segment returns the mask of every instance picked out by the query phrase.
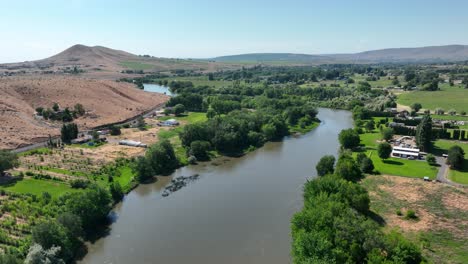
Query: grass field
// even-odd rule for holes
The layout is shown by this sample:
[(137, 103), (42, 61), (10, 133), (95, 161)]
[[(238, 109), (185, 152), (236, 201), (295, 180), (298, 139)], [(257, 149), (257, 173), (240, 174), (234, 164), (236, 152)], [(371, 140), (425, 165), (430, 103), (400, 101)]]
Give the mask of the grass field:
[(394, 175), (407, 177), (418, 178), (423, 178), (425, 175), (434, 180), (437, 174), (438, 167), (431, 166), (423, 160), (412, 160), (397, 158), (390, 158), (386, 160), (383, 160), (378, 157), (377, 150), (378, 141), (381, 137), (380, 133), (375, 132), (373, 133), (360, 134), (361, 142), (366, 148), (366, 154), (370, 157), (374, 164), (375, 170), (382, 174)]
[(446, 112), (451, 109), (454, 109), (458, 112), (464, 111), (468, 111), (468, 89), (465, 89), (460, 86), (455, 86), (451, 87), (447, 84), (440, 85), (441, 91), (417, 91), (404, 93), (398, 96), (397, 102), (402, 105), (410, 106), (414, 103), (417, 102), (422, 104), (423, 109), (428, 109), (432, 111), (439, 107), (445, 110)]
[(25, 178), (25, 179), (18, 181), (13, 184), (7, 185), (3, 185), (0, 189), (2, 189), (13, 192), (25, 194), (29, 194), (42, 195), (43, 192), (48, 192), (51, 196), (56, 197), (68, 192), (74, 192), (78, 189), (73, 189), (68, 185), (61, 182), (54, 181), (50, 180), (41, 180), (29, 178)]
[(437, 140), (434, 144), (434, 148), (436, 152), (441, 153), (447, 153), (449, 148), (455, 145), (459, 146), (464, 150), (465, 154), (465, 159), (463, 168), (460, 170), (450, 170), (449, 175), (449, 179), (455, 182), (464, 184), (468, 184), (468, 161), (466, 157), (467, 157), (468, 153), (468, 144), (466, 141), (465, 143), (453, 141), (445, 140)]
[[(467, 192), (462, 188), (456, 188), (442, 184), (435, 184), (408, 178), (381, 176), (368, 176), (360, 183), (369, 191), (371, 203), (371, 210), (383, 218), (384, 230), (391, 230), (396, 229), (400, 231), (409, 239), (419, 246), (429, 263), (468, 263), (468, 253), (466, 239), (467, 222), (463, 220), (468, 217), (468, 211), (462, 205), (467, 203)], [(407, 220), (402, 216), (398, 216), (396, 212), (400, 210), (403, 214), (410, 209), (414, 210), (418, 218), (414, 220)]]
[(120, 63), (121, 66), (134, 70), (147, 70), (153, 68), (154, 68), (154, 66), (150, 64), (146, 64), (141, 62), (129, 61), (124, 61)]

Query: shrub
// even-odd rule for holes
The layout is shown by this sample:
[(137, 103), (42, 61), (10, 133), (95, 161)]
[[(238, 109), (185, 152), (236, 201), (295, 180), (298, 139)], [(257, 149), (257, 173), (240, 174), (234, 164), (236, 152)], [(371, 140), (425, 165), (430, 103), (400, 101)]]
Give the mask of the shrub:
[(79, 179), (75, 179), (70, 182), (71, 187), (74, 188), (78, 188), (76, 189), (80, 188), (83, 189), (87, 188), (90, 182), (87, 180)]
[(408, 219), (416, 219), (418, 218), (414, 210), (410, 209), (408, 210), (407, 210), (405, 218)]
[(402, 216), (403, 215), (401, 209), (397, 209), (396, 212), (396, 213), (398, 216)]
[(426, 159), (426, 161), (429, 163), (427, 164), (434, 165), (436, 164), (436, 160), (435, 156), (431, 154), (427, 154)]

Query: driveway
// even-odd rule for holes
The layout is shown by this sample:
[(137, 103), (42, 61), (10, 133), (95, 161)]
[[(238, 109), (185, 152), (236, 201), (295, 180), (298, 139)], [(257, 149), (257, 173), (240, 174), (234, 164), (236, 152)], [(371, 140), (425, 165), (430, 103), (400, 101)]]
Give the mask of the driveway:
[(440, 165), (438, 173), (436, 179), (441, 182), (454, 186), (466, 186), (462, 184), (455, 183), (451, 181), (447, 178), (449, 170), (449, 166), (446, 163), (446, 158), (439, 156), (437, 156), (436, 159), (437, 163)]

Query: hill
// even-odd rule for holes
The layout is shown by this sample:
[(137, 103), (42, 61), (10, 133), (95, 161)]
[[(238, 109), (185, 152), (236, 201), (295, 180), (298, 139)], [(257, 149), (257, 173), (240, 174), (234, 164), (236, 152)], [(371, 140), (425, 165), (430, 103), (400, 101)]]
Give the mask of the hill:
[(53, 136), (60, 134), (60, 122), (54, 123), (34, 116), (36, 107), (51, 108), (56, 101), (62, 110), (67, 107), (71, 109), (78, 103), (82, 104), (86, 111), (85, 115), (75, 120), (81, 130), (128, 119), (168, 101), (168, 97), (160, 94), (146, 92), (135, 88), (132, 84), (103, 80), (94, 80), (71, 77), (25, 77), (19, 78), (15, 77), (1, 78), (0, 85), (0, 132), (0, 149), (11, 149), (45, 140), (49, 134)]
[(304, 54), (282, 53), (260, 53), (244, 54), (218, 57), (211, 59), (212, 61), (223, 62), (280, 64), (310, 64), (351, 63), (419, 63), (463, 61), (468, 60), (468, 45), (448, 45), (444, 46), (435, 46), (415, 48), (398, 48), (367, 51), (359, 53), (349, 54), (336, 54), (316, 55)]
[(93, 46), (93, 47), (77, 44), (55, 55), (45, 59), (27, 62), (0, 64), (0, 75), (6, 75), (43, 74), (70, 74), (75, 67), (81, 72), (80, 75), (88, 78), (103, 79), (116, 79), (129, 76), (129, 74), (140, 72), (161, 72), (181, 69), (199, 71), (211, 71), (228, 68), (225, 64), (202, 60), (180, 59), (160, 58), (152, 57), (147, 55), (143, 56), (133, 54), (123, 51), (100, 46)]

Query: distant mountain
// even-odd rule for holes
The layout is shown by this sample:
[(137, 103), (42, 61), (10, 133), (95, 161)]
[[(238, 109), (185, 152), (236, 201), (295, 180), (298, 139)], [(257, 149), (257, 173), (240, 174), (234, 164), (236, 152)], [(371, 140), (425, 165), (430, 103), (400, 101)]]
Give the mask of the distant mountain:
[(376, 50), (350, 54), (334, 54), (316, 55), (304, 54), (282, 53), (256, 53), (217, 57), (210, 60), (218, 62), (242, 63), (287, 64), (314, 64), (337, 63), (413, 63), (446, 62), (463, 61), (468, 60), (468, 45), (447, 45), (445, 46), (435, 46), (415, 48), (399, 48)]

